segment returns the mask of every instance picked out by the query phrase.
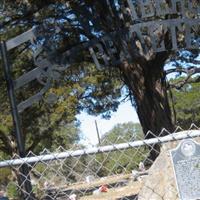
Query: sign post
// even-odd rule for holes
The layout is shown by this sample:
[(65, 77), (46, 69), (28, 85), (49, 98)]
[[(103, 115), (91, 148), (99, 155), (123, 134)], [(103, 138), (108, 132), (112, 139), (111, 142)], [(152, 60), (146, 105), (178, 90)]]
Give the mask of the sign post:
[[(0, 45), (3, 64), (3, 68), (6, 82), (8, 95), (9, 97), (13, 122), (15, 130), (15, 135), (18, 149), (20, 157), (22, 158), (26, 156), (25, 149), (25, 145), (22, 132), (20, 123), (20, 119), (17, 107), (15, 95), (14, 90), (14, 86), (13, 81), (11, 77), (11, 73), (10, 66), (8, 59), (7, 53), (6, 44), (3, 40)], [(29, 172), (28, 166), (27, 164), (23, 164), (20, 168), (20, 185), (23, 189), (26, 192), (23, 192), (23, 195), (24, 199), (31, 200), (33, 199), (32, 196), (33, 195)]]

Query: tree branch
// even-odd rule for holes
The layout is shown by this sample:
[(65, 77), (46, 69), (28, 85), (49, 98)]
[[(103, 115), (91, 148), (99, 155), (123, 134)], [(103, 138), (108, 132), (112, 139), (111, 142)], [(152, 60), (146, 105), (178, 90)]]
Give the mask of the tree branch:
[(1, 129), (0, 131), (0, 139), (2, 142), (4, 147), (1, 147), (2, 150), (6, 153), (10, 154), (11, 156), (13, 148), (12, 147), (10, 138), (7, 136), (6, 135)]
[(168, 85), (171, 87), (169, 88), (174, 88), (179, 90), (186, 84), (196, 83), (200, 82), (200, 76), (194, 77), (196, 78), (191, 79), (191, 76), (192, 75), (188, 76), (183, 80), (177, 82), (173, 84)]
[[(16, 24), (21, 24), (21, 21), (25, 21), (24, 22), (28, 21), (27, 25), (29, 25), (33, 23), (33, 20), (37, 14), (41, 12), (42, 14), (42, 10), (46, 10), (50, 4), (55, 3), (53, 0), (46, 0), (44, 1), (37, 1), (37, 3), (34, 2), (34, 4), (22, 14), (18, 14), (18, 12), (13, 12), (16, 14), (7, 13), (3, 13), (4, 15), (9, 17), (9, 20), (3, 20), (0, 24), (0, 28), (5, 28), (7, 26)], [(10, 2), (8, 1), (6, 6), (8, 7), (10, 3), (11, 5), (11, 10), (13, 7), (14, 5), (16, 10), (17, 6), (14, 2), (10, 1)], [(25, 3), (21, 0), (22, 1), (17, 3)], [(26, 1), (25, 4), (27, 3)], [(20, 23), (19, 22), (20, 20)]]
[(187, 68), (180, 67), (178, 66), (177, 68), (166, 70), (166, 73), (167, 75), (171, 73), (184, 73), (189, 75), (189, 74), (193, 75), (199, 73), (200, 73), (200, 68), (192, 66)]

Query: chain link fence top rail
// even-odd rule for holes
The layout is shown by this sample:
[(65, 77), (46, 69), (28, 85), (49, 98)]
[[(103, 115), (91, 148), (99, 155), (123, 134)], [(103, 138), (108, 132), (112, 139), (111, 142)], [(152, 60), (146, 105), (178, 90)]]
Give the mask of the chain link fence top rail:
[[(20, 167), (24, 164), (29, 165), (29, 175), (31, 178), (32, 188), (34, 196), (31, 199), (50, 200), (56, 199), (61, 200), (91, 200), (95, 199), (100, 200), (130, 200), (132, 199), (137, 200), (150, 199), (154, 200), (159, 199), (178, 199), (173, 173), (170, 173), (169, 165), (167, 156), (170, 149), (175, 148), (178, 144), (180, 139), (193, 138), (198, 141), (200, 134), (198, 126), (192, 125), (190, 130), (184, 131), (179, 128), (172, 134), (168, 133), (164, 128), (159, 135), (154, 137), (156, 138), (136, 140), (134, 136), (128, 141), (122, 136), (117, 139), (113, 145), (106, 141), (102, 141), (102, 146), (97, 146), (83, 149), (73, 150), (66, 150), (61, 147), (58, 148), (56, 152), (50, 152), (46, 149), (39, 155), (29, 152), (26, 158), (21, 158), (16, 155), (11, 160), (5, 160), (1, 159), (0, 164), (0, 183), (1, 190), (0, 195), (4, 195), (14, 200), (20, 200), (20, 192), (25, 192), (22, 186), (18, 184), (18, 178), (20, 174)], [(153, 149), (155, 144), (161, 145), (161, 151), (159, 156), (154, 162), (150, 159), (149, 154)], [(163, 174), (168, 173), (167, 181), (163, 182)], [(166, 189), (162, 189), (168, 186), (164, 184), (170, 184)], [(148, 180), (150, 175), (152, 180)], [(28, 194), (26, 199), (30, 199)], [(153, 132), (147, 133), (153, 135)]]

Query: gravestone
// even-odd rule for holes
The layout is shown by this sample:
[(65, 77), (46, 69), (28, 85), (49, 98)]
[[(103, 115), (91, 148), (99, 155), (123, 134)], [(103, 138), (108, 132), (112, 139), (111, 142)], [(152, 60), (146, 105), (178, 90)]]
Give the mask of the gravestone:
[(179, 144), (177, 148), (171, 150), (171, 155), (173, 166), (176, 181), (177, 189), (179, 194), (179, 198), (182, 200), (193, 200), (200, 199), (200, 148), (200, 144), (191, 139), (188, 139), (183, 141)]

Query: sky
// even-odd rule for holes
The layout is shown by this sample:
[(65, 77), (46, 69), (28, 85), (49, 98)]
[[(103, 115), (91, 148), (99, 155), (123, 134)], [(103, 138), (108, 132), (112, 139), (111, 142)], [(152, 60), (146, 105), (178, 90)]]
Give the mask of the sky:
[[(81, 143), (85, 145), (94, 145), (98, 143), (97, 135), (96, 130), (95, 123), (95, 119), (97, 122), (99, 131), (101, 136), (112, 129), (115, 125), (119, 123), (132, 122), (139, 122), (135, 109), (131, 106), (131, 102), (127, 100), (127, 102), (121, 104), (116, 112), (113, 113), (111, 118), (109, 120), (103, 119), (100, 117), (96, 117), (86, 114), (88, 113), (83, 112), (77, 116), (81, 123), (81, 131), (83, 135), (84, 140), (82, 139)], [(165, 69), (171, 68), (172, 67), (172, 63), (168, 63), (165, 67)], [(176, 74), (170, 74), (167, 79), (174, 78)], [(200, 54), (196, 59), (196, 60), (200, 60)], [(186, 51), (183, 52), (187, 53)]]
[(97, 122), (98, 128), (101, 136), (113, 128), (116, 124), (121, 123), (130, 122), (139, 122), (135, 109), (131, 106), (131, 102), (129, 101), (126, 102), (121, 104), (118, 109), (117, 112), (113, 112), (111, 118), (108, 120), (100, 118), (102, 117), (97, 117), (86, 114), (88, 113), (83, 112), (76, 117), (80, 120), (81, 124), (80, 128), (84, 138), (85, 139), (81, 141), (82, 144), (87, 145), (94, 145), (98, 143), (98, 141), (95, 124), (95, 119)]

